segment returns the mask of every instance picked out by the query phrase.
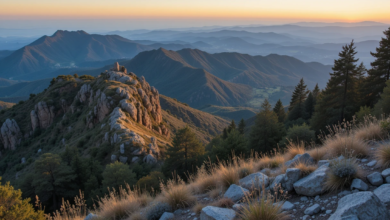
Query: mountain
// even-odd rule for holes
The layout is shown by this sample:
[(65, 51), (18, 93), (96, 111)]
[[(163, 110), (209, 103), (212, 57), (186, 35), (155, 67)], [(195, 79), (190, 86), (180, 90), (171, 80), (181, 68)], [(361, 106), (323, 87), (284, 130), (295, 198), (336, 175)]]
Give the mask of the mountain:
[(22, 82), (8, 86), (6, 86), (0, 87), (0, 97), (27, 97), (31, 94), (36, 94), (41, 92), (49, 86), (51, 79), (42, 79), (44, 80), (40, 80), (28, 82)]
[[(105, 61), (115, 59), (128, 59), (133, 57), (140, 52), (148, 50), (156, 49), (163, 46), (169, 49), (179, 50), (192, 45), (170, 44), (166, 44), (156, 43), (152, 45), (143, 45), (116, 35), (107, 35), (89, 34), (83, 31), (57, 31), (51, 36), (44, 36), (40, 38), (32, 43), (17, 50), (0, 60), (0, 76), (4, 78), (21, 78), (25, 80), (45, 78), (47, 74), (60, 69), (74, 70), (80, 67), (86, 68), (85, 63), (92, 64), (97, 61)], [(88, 66), (92, 68), (97, 66)]]
[(4, 57), (8, 56), (14, 52), (11, 50), (0, 50), (0, 59), (4, 58)]
[(238, 124), (238, 122), (242, 119), (246, 120), (247, 119), (255, 116), (257, 112), (257, 110), (253, 108), (247, 107), (228, 107), (222, 106), (208, 105), (199, 109), (199, 110), (215, 115), (219, 116), (226, 119), (230, 121), (233, 120)]

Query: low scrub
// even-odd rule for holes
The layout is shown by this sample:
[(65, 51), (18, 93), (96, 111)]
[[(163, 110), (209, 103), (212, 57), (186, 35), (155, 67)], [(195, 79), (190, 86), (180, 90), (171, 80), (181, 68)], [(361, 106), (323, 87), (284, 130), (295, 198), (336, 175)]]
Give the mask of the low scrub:
[(336, 135), (333, 137), (327, 138), (324, 142), (324, 146), (327, 150), (327, 154), (326, 155), (327, 159), (331, 159), (338, 156), (342, 155), (345, 157), (351, 156), (354, 157), (363, 157), (368, 155), (369, 153), (369, 149), (366, 142), (360, 139), (354, 138), (353, 136), (349, 135), (350, 136), (344, 135)]
[(335, 159), (330, 161), (329, 169), (328, 174), (327, 172), (328, 177), (325, 183), (325, 188), (330, 191), (336, 191), (345, 187), (349, 187), (352, 183), (353, 179), (362, 177), (362, 171), (357, 162), (355, 158), (349, 158), (347, 159)]
[(302, 141), (301, 141), (297, 143), (295, 142), (289, 142), (287, 146), (287, 150), (285, 156), (286, 160), (290, 160), (294, 158), (296, 155), (300, 154), (304, 154), (305, 152), (305, 143)]
[(179, 179), (180, 180), (170, 180), (168, 181), (166, 186), (162, 186), (162, 195), (163, 201), (170, 205), (173, 210), (184, 208), (188, 207), (192, 205), (196, 202), (196, 198), (193, 196), (192, 192), (188, 186), (183, 181)]
[(376, 150), (375, 154), (375, 158), (377, 159), (379, 165), (384, 168), (389, 168), (390, 166), (390, 145), (388, 144), (384, 144), (386, 145), (380, 145), (380, 147)]
[(232, 207), (235, 203), (229, 198), (223, 197), (216, 201), (211, 204), (211, 206), (219, 207), (224, 208), (232, 208)]
[(380, 140), (384, 138), (385, 134), (384, 130), (381, 127), (379, 123), (372, 122), (368, 122), (368, 123), (363, 124), (356, 129), (354, 135), (357, 139), (364, 140)]
[(324, 159), (324, 158), (327, 153), (328, 149), (324, 147), (318, 147), (311, 149), (306, 153), (310, 153), (309, 154), (317, 163), (320, 160)]

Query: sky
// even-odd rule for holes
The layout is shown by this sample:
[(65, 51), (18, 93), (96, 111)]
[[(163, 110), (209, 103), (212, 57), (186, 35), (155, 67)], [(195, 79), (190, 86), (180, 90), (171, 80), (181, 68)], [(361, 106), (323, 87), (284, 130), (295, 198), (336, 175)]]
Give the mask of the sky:
[(0, 0), (0, 28), (42, 28), (98, 30), (113, 30), (152, 29), (209, 26), (217, 25), (274, 24), (290, 23), (302, 21), (341, 22), (376, 21), (390, 24), (390, 0), (328, 0), (324, 1), (312, 0), (181, 0), (71, 0)]

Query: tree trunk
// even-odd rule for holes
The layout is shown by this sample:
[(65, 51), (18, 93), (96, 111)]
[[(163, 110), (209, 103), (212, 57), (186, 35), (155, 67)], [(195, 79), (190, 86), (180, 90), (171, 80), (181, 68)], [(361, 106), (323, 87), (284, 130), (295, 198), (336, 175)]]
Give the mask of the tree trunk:
[[(387, 77), (386, 77), (387, 81), (389, 80), (390, 77), (390, 63), (389, 63), (388, 70), (387, 70)], [(390, 62), (390, 61), (389, 61)]]
[(344, 113), (345, 103), (347, 91), (348, 79), (349, 72), (347, 69), (346, 76), (345, 85), (343, 98), (342, 105), (341, 113), (340, 122), (342, 122), (344, 118)]
[(188, 147), (186, 143), (185, 148), (185, 171), (188, 171), (187, 157), (187, 152), (188, 148), (187, 150)]

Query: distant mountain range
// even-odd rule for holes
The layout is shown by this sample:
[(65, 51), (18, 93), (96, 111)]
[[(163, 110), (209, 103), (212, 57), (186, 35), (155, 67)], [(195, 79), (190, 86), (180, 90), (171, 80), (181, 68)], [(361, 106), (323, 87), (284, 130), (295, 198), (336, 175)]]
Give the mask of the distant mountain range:
[[(224, 106), (231, 106), (248, 105), (255, 97), (260, 98), (256, 88), (280, 86), (295, 86), (303, 76), (309, 87), (313, 87), (318, 82), (323, 88), (329, 76), (332, 67), (323, 65), (319, 63), (305, 63), (292, 57), (275, 55), (264, 56), (252, 56), (244, 54), (234, 53), (226, 53), (210, 54), (206, 52), (195, 49), (185, 49), (177, 51), (172, 51), (161, 48), (156, 50), (142, 52), (132, 59), (128, 61), (119, 63), (127, 68), (127, 70), (143, 76), (163, 94), (177, 99), (182, 102), (188, 103), (192, 107), (199, 108), (209, 104)], [(88, 70), (79, 72), (79, 74), (87, 74), (89, 75), (109, 69), (109, 65), (97, 70)], [(283, 97), (284, 91), (289, 92), (291, 90), (280, 90)]]

